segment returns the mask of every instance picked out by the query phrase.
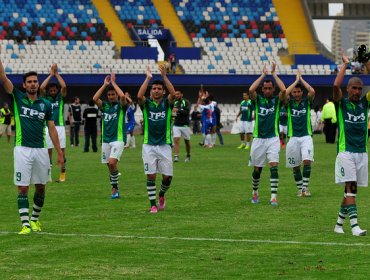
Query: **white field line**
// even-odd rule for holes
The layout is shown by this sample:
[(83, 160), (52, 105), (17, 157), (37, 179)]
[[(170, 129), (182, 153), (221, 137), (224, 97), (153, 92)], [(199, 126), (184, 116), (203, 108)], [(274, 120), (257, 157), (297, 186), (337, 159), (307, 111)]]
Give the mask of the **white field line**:
[[(255, 243), (264, 244), (281, 244), (304, 245), (328, 246), (359, 247), (370, 247), (370, 244), (364, 243), (352, 243), (330, 242), (308, 241), (279, 240), (266, 240), (244, 239), (213, 238), (191, 237), (177, 237), (155, 236), (145, 236), (123, 235), (97, 234), (70, 233), (60, 233), (42, 232), (37, 233), (32, 234), (55, 236), (64, 237), (78, 237), (86, 238), (84, 237), (97, 238), (106, 238), (129, 239), (152, 239), (161, 240), (194, 241), (203, 241), (225, 243), (246, 243), (257, 244)], [(0, 235), (7, 235), (18, 234), (17, 232), (0, 231)]]

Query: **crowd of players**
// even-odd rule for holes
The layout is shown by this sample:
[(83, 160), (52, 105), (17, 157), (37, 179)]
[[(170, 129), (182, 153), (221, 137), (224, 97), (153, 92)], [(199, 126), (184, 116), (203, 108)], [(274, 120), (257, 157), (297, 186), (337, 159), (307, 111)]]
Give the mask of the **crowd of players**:
[[(304, 80), (299, 70), (294, 81), (287, 89), (276, 73), (276, 66), (273, 62), (270, 72), (265, 66), (261, 74), (244, 95), (237, 118), (241, 116), (241, 135), (242, 145), (238, 148), (251, 149), (249, 165), (253, 167), (251, 204), (259, 204), (259, 183), (263, 167), (268, 164), (270, 171), (271, 206), (275, 208), (278, 204), (277, 196), (279, 181), (278, 167), (280, 148), (286, 146), (286, 165), (292, 169), (299, 197), (307, 197), (311, 196), (308, 186), (311, 174), (311, 165), (314, 160), (314, 148), (312, 139), (311, 106), (316, 91)], [(0, 60), (0, 80), (6, 92), (14, 97), (16, 133), (14, 155), (14, 182), (18, 189), (18, 206), (22, 227), (20, 234), (28, 234), (32, 231), (41, 231), (39, 216), (45, 200), (45, 186), (49, 176), (51, 167), (47, 148), (57, 150), (57, 161), (61, 168), (60, 181), (65, 180), (65, 133), (62, 107), (66, 93), (66, 85), (57, 70), (57, 66), (53, 64), (50, 74), (40, 87), (36, 71), (24, 74), (23, 83), (24, 92), (14, 87), (6, 75), (2, 62)], [(142, 156), (148, 196), (150, 203), (150, 213), (155, 213), (166, 208), (165, 196), (171, 185), (173, 174), (173, 162), (179, 161), (179, 145), (181, 137), (185, 139), (186, 153), (185, 162), (190, 162), (190, 134), (189, 121), (190, 103), (184, 98), (181, 91), (177, 91), (168, 78), (165, 66), (158, 66), (163, 80), (152, 80), (152, 74), (148, 65), (146, 72), (146, 77), (137, 94), (138, 103), (143, 113), (143, 137)], [(343, 225), (344, 219), (348, 216), (351, 224), (352, 234), (356, 236), (366, 235), (367, 231), (360, 228), (357, 221), (356, 195), (358, 186), (368, 186), (367, 127), (370, 92), (362, 96), (362, 80), (356, 77), (350, 79), (346, 88), (348, 96), (344, 98), (340, 89), (349, 59), (343, 53), (343, 66), (339, 71), (333, 87), (333, 97), (337, 112), (338, 126), (338, 150), (335, 173), (336, 183), (344, 185), (344, 195), (334, 232), (344, 234)], [(93, 97), (93, 101), (102, 112), (102, 143), (101, 162), (107, 165), (112, 189), (112, 199), (119, 198), (119, 176), (118, 163), (125, 147), (131, 140), (134, 134), (126, 126), (127, 111), (132, 103), (131, 95), (123, 92), (117, 84), (115, 74), (111, 73), (104, 80), (102, 85)], [(201, 86), (197, 106), (201, 109), (203, 118), (202, 130), (204, 136), (203, 147), (210, 148), (214, 146), (220, 127), (217, 121), (217, 104)], [(28, 193), (30, 184), (35, 185), (31, 218), (29, 218), (29, 206)], [(287, 130), (279, 129), (279, 118), (286, 116)], [(162, 175), (162, 179), (157, 201), (156, 174)], [(283, 142), (285, 137), (280, 138), (280, 132), (290, 137), (288, 143)], [(49, 83), (54, 75), (58, 81), (59, 85)], [(279, 94), (275, 95), (275, 83), (279, 89)], [(174, 141), (174, 160), (172, 158), (172, 145)], [(260, 86), (263, 94), (256, 94)], [(100, 98), (106, 92), (106, 101)], [(265, 78), (270, 73), (273, 80)], [(306, 89), (307, 95), (302, 95)]]

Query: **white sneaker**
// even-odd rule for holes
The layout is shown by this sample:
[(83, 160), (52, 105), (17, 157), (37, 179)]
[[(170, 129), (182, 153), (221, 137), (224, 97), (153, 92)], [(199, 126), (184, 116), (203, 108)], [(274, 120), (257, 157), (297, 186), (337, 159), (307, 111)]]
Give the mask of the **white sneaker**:
[(311, 197), (311, 193), (310, 192), (307, 187), (305, 190), (302, 190), (302, 196), (307, 197)]
[(302, 197), (303, 196), (302, 191), (303, 190), (298, 190), (297, 195), (297, 197)]
[(340, 234), (344, 234), (344, 231), (342, 226), (340, 226), (336, 225), (334, 229), (334, 232)]
[(352, 234), (355, 236), (366, 236), (367, 234), (367, 230), (363, 230), (358, 226), (354, 228), (352, 228)]

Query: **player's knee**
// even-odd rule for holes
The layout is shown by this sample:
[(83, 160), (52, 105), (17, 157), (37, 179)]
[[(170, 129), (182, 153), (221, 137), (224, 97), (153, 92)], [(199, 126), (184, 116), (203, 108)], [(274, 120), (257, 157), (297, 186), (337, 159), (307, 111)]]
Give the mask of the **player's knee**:
[(162, 181), (162, 184), (167, 186), (171, 186), (170, 185), (172, 181), (172, 176), (165, 176)]
[(277, 166), (274, 166), (270, 167), (270, 173), (272, 178), (277, 178), (278, 176), (278, 168)]
[(156, 179), (156, 174), (148, 174), (147, 176), (147, 180), (150, 181), (155, 181)]
[(261, 175), (262, 169), (263, 168), (256, 167), (258, 168), (254, 168), (252, 175), (253, 178), (255, 179), (259, 179)]

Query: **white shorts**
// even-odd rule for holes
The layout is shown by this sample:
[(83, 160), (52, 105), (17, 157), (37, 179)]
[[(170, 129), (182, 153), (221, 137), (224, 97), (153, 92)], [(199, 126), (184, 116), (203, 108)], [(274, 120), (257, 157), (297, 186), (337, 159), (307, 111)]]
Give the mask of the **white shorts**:
[(18, 146), (14, 147), (14, 184), (18, 186), (28, 186), (31, 184), (41, 184), (45, 185), (48, 179), (50, 170), (50, 162), (47, 149), (45, 148), (33, 148)]
[[(62, 149), (66, 147), (66, 136), (65, 127), (63, 126), (55, 126), (57, 131), (58, 136), (60, 144), (60, 146)], [(48, 131), (48, 127), (46, 127), (46, 138), (47, 148), (49, 149), (53, 149), (54, 147), (53, 143), (51, 139)]]
[(11, 125), (9, 124), (10, 125), (5, 124), (1, 124), (0, 127), (0, 137), (5, 131), (6, 133), (6, 134), (10, 136), (12, 131), (11, 130)]
[(186, 140), (190, 140), (190, 128), (186, 126), (183, 127), (179, 126), (173, 126), (173, 136), (174, 138), (178, 138), (182, 137)]
[(105, 164), (109, 162), (109, 158), (114, 158), (118, 160), (119, 161), (124, 149), (124, 142), (120, 141), (113, 141), (115, 142), (106, 143), (102, 143), (101, 163)]
[(240, 128), (239, 126), (240, 133), (253, 133), (254, 127), (254, 121), (240, 121)]
[(291, 137), (286, 147), (286, 167), (291, 168), (298, 166), (305, 160), (310, 160), (312, 163), (314, 160), (314, 152), (313, 141), (311, 136), (304, 136), (302, 137)]
[(287, 126), (279, 125), (279, 132), (281, 133), (285, 133), (283, 134), (287, 135)]
[(346, 182), (357, 182), (357, 186), (361, 186), (366, 187), (368, 186), (368, 153), (361, 153), (339, 152), (336, 159), (335, 170), (335, 183), (343, 185)]
[(274, 162), (279, 163), (280, 142), (278, 137), (274, 137), (272, 138), (254, 138), (252, 142), (249, 162), (249, 166), (261, 167), (265, 166), (267, 162)]
[(142, 155), (144, 166), (144, 170), (145, 174), (154, 174), (159, 173), (163, 175), (169, 176), (173, 176), (173, 167), (172, 154), (172, 150), (170, 145), (158, 145), (154, 146), (154, 145), (143, 144), (142, 151)]

